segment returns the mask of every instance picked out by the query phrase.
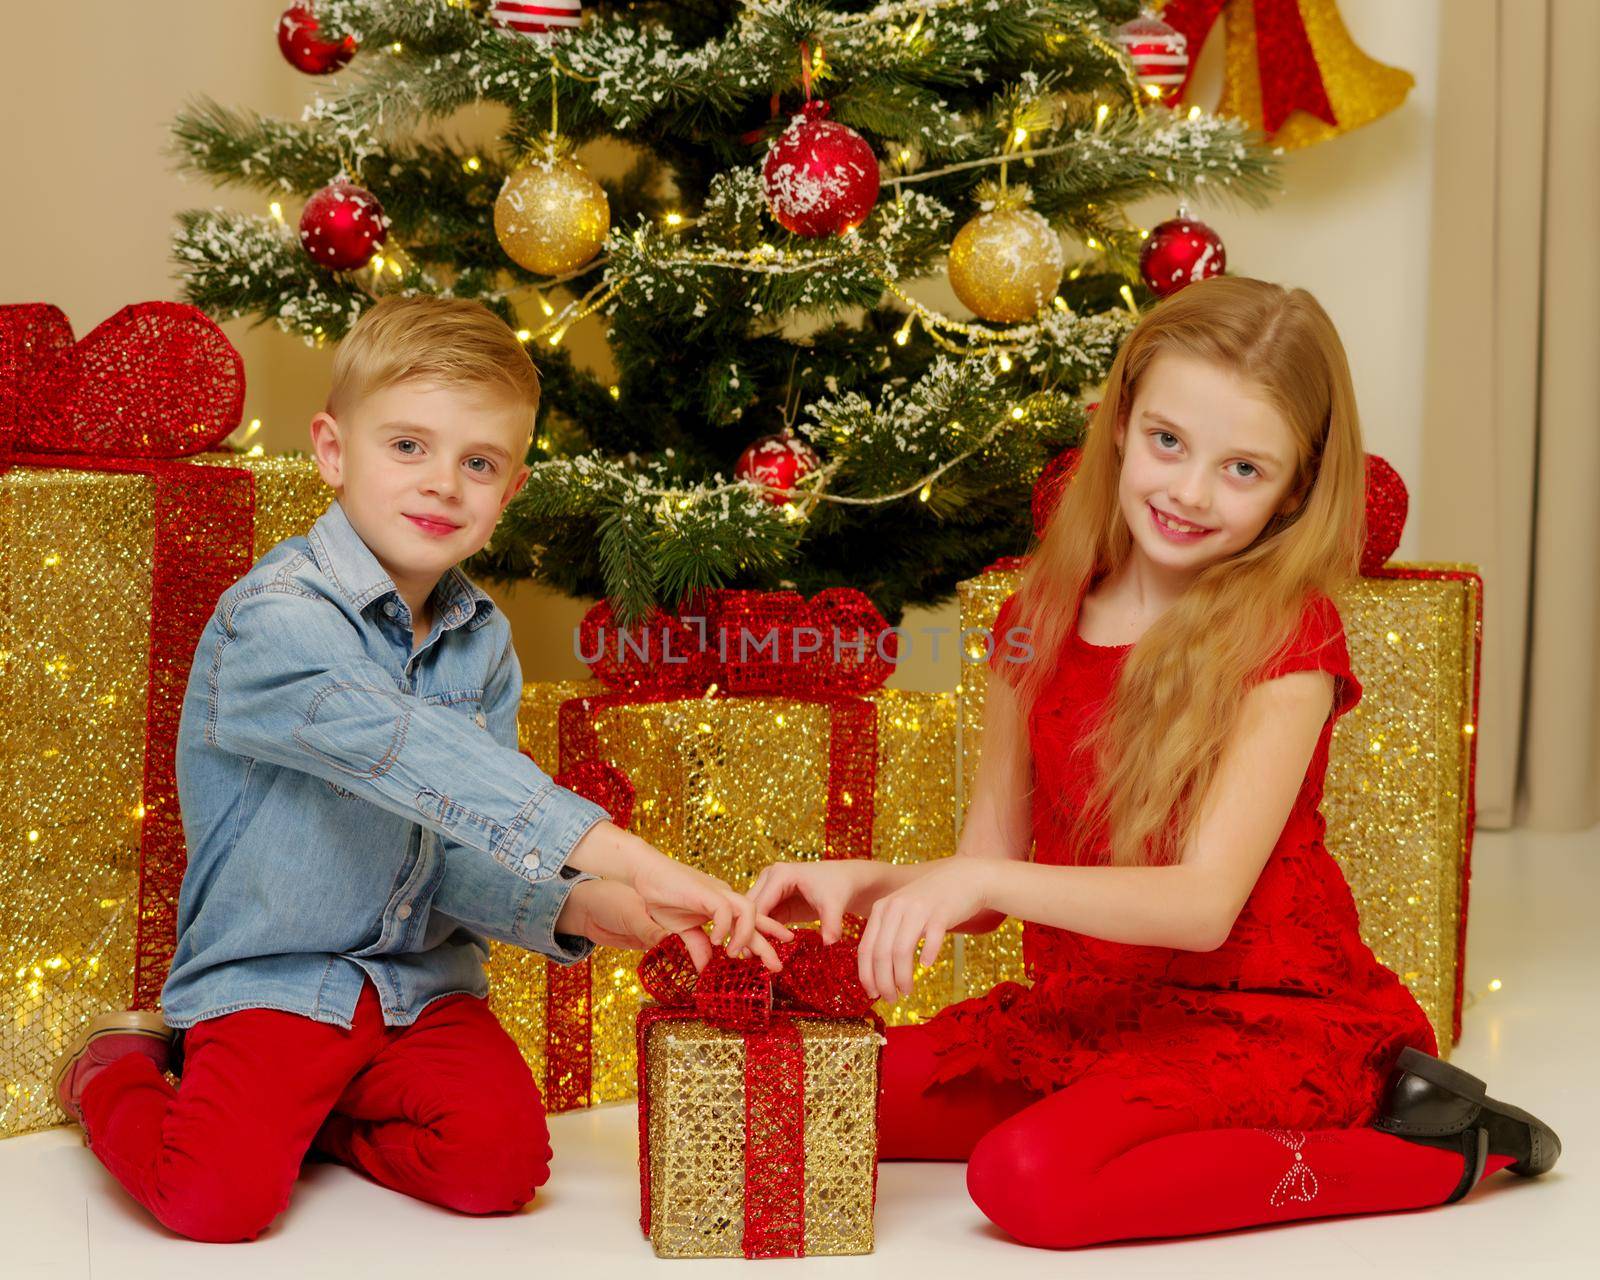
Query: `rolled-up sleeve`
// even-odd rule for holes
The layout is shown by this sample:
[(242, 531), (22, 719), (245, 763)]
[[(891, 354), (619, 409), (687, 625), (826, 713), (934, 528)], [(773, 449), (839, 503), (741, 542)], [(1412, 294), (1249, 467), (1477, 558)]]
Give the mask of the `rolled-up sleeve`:
[(496, 670), (496, 732), (487, 735), (461, 714), (426, 702), (401, 687), (387, 669), (367, 656), (348, 621), (330, 602), (289, 583), (276, 583), (226, 598), (217, 618), (208, 663), (207, 743), (215, 748), (313, 774), (453, 841), (486, 854), (530, 883), (556, 878), (579, 839), (608, 815), (603, 808), (558, 786), (528, 758), (502, 742), (508, 717), (515, 744), (515, 697), (520, 697), (520, 670), (512, 653), (509, 671)]

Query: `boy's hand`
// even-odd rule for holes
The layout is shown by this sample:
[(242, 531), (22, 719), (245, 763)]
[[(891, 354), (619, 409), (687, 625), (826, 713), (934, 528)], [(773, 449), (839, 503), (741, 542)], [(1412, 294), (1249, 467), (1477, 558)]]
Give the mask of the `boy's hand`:
[[(581, 882), (571, 890), (556, 923), (556, 931), (586, 937), (600, 945), (632, 950), (647, 950), (669, 935), (669, 930), (652, 917), (642, 897), (629, 886), (616, 881), (597, 879)], [(678, 930), (698, 972), (710, 961), (714, 950), (700, 923)]]
[[(683, 936), (698, 966), (710, 958), (709, 944), (726, 942), (729, 953), (738, 956), (747, 951), (754, 953), (775, 973), (782, 966), (767, 937), (791, 940), (793, 933), (776, 921), (757, 913), (750, 900), (720, 880), (669, 858), (639, 837), (604, 820), (596, 824), (575, 845), (566, 863), (575, 869), (632, 886), (658, 924)], [(713, 926), (709, 942), (699, 927), (708, 922)]]
[(822, 941), (831, 945), (842, 937), (843, 917), (847, 912), (864, 913), (875, 898), (880, 865), (867, 860), (850, 859), (824, 862), (774, 863), (762, 870), (748, 892), (756, 911), (780, 921), (820, 921)]
[(726, 944), (728, 953), (737, 957), (748, 951), (759, 957), (767, 968), (776, 973), (782, 966), (768, 938), (791, 940), (794, 934), (774, 919), (758, 912), (751, 901), (721, 880), (658, 853), (637, 868), (632, 884), (657, 923), (682, 934), (700, 965), (691, 933), (698, 934), (702, 946), (706, 940), (698, 927), (709, 920), (712, 924), (710, 942)]

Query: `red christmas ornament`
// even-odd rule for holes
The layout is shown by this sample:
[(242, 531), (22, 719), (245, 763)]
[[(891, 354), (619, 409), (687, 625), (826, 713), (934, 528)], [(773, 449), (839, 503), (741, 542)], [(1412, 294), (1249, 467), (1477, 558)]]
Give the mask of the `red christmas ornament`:
[(1140, 270), (1145, 284), (1160, 297), (1168, 297), (1190, 283), (1223, 274), (1226, 264), (1225, 248), (1219, 235), (1207, 225), (1189, 216), (1187, 210), (1180, 206), (1178, 217), (1163, 222), (1153, 228), (1141, 251)]
[(1138, 80), (1149, 98), (1170, 105), (1176, 101), (1186, 80), (1190, 61), (1186, 36), (1162, 20), (1151, 9), (1144, 9), (1140, 15), (1119, 27), (1116, 40), (1131, 61)]
[(300, 240), (306, 252), (317, 264), (336, 270), (350, 270), (366, 265), (386, 239), (389, 221), (375, 195), (341, 177), (314, 194), (306, 204), (299, 225)]
[(339, 70), (353, 58), (358, 48), (353, 37), (347, 36), (337, 42), (318, 38), (319, 24), (312, 11), (312, 4), (303, 2), (293, 5), (280, 16), (277, 27), (277, 40), (284, 58), (300, 71), (312, 75), (326, 75)]
[(547, 44), (566, 32), (580, 26), (582, 19), (582, 0), (493, 0), (488, 11), (490, 22), (495, 26)]
[(818, 468), (821, 460), (810, 446), (787, 429), (782, 432), (757, 439), (742, 452), (734, 467), (735, 478), (781, 491), (764, 493), (766, 500), (776, 505), (787, 505), (790, 500), (788, 493), (800, 479)]
[(869, 144), (851, 128), (827, 119), (828, 103), (812, 99), (792, 118), (788, 127), (771, 143), (762, 170), (763, 189), (774, 217), (786, 230), (812, 239), (852, 229), (866, 218), (875, 204), (880, 183), (878, 161)]

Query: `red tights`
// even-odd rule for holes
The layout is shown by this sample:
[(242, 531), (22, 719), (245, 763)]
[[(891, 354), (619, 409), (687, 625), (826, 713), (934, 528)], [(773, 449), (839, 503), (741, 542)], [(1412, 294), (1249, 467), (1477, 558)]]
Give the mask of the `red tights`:
[[(1458, 1185), (1464, 1168), (1460, 1155), (1363, 1128), (1304, 1131), (1200, 1128), (1203, 1099), (1192, 1109), (1124, 1099), (1122, 1087), (1111, 1078), (1090, 1078), (1041, 1099), (1016, 1087), (1001, 1090), (973, 1076), (923, 1092), (935, 1066), (931, 1038), (924, 1027), (890, 1029), (885, 1054), (879, 1154), (885, 1159), (966, 1160), (968, 1192), (987, 1218), (1024, 1244), (1058, 1248), (1140, 1238), (1189, 1236), (1309, 1218), (1410, 1209), (1442, 1203)], [(1506, 1158), (1490, 1157), (1486, 1174), (1506, 1166)]]
[(181, 1085), (176, 1090), (143, 1054), (130, 1055), (106, 1068), (84, 1089), (83, 1108), (91, 1149), (118, 1181), (166, 1227), (198, 1241), (238, 1241), (256, 1238), (284, 1209), (307, 1152), (312, 1148), (397, 1191), (469, 1214), (510, 1212), (529, 1202), (548, 1176), (549, 1148), (542, 1101), (521, 1054), (482, 1000), (461, 994), (435, 1001), (408, 1027), (385, 1027), (373, 986), (365, 985), (350, 1031), (294, 1014), (256, 1008), (203, 1021), (187, 1032)]

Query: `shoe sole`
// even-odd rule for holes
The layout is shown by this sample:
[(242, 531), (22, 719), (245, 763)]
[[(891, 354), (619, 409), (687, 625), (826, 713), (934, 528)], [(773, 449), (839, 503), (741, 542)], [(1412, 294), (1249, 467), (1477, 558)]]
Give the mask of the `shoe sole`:
[(1514, 1174), (1536, 1178), (1554, 1166), (1561, 1153), (1560, 1140), (1549, 1126), (1525, 1110), (1488, 1097), (1486, 1083), (1458, 1067), (1409, 1047), (1401, 1051), (1397, 1067), (1472, 1101), (1481, 1108), (1477, 1122), (1487, 1131), (1490, 1148), (1505, 1151), (1527, 1150), (1529, 1154), (1509, 1167)]
[(51, 1072), (52, 1097), (56, 1099), (59, 1108), (60, 1086), (71, 1065), (86, 1051), (93, 1040), (109, 1034), (136, 1034), (171, 1042), (173, 1037), (172, 1030), (166, 1026), (160, 1014), (146, 1011), (114, 1011), (98, 1015), (89, 1022), (77, 1041), (56, 1060)]

